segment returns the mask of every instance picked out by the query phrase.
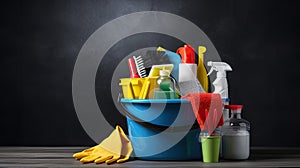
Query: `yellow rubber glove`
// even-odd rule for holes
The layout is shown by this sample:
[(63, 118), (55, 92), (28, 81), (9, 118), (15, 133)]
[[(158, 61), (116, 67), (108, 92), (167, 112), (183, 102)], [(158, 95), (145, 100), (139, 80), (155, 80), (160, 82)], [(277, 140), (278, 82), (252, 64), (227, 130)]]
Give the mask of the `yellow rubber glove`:
[(108, 164), (115, 162), (120, 163), (124, 162), (128, 160), (133, 150), (132, 147), (131, 143), (127, 136), (125, 134), (121, 127), (117, 125), (115, 130), (110, 134), (110, 136), (103, 140), (100, 144), (82, 151), (74, 154), (73, 157), (77, 159), (80, 159), (81, 162), (86, 163), (93, 162), (98, 163), (102, 163), (104, 162)]

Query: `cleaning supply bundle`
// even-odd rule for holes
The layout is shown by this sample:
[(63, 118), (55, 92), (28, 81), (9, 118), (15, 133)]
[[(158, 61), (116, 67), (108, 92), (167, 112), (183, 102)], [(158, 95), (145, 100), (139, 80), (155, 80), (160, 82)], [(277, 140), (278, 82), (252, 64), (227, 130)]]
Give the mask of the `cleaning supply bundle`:
[(133, 149), (130, 141), (120, 126), (117, 125), (114, 131), (105, 139), (99, 144), (91, 148), (86, 149), (80, 152), (74, 154), (73, 157), (83, 163), (88, 163), (92, 162), (96, 163), (96, 164), (105, 162), (106, 164), (110, 164), (115, 162), (120, 163), (127, 161), (129, 159)]
[[(143, 100), (143, 96), (135, 97), (131, 99), (119, 99), (126, 115), (129, 137), (130, 138), (134, 149), (135, 157), (147, 160), (190, 160), (201, 159), (201, 144), (198, 140), (200, 131), (193, 123), (195, 122), (195, 117), (191, 105), (188, 100), (178, 99), (178, 91), (176, 84), (179, 78), (178, 70), (181, 59), (180, 54), (165, 50), (156, 52), (150, 51), (146, 52), (146, 56), (134, 57), (136, 63), (136, 67), (145, 67), (146, 70), (151, 64), (151, 69), (147, 73), (146, 78), (139, 74), (140, 78), (132, 78), (129, 80), (140, 79), (142, 85), (140, 95), (148, 90), (149, 95), (151, 92), (151, 83), (147, 90), (148, 80), (156, 78), (152, 99), (147, 97)], [(152, 55), (160, 55), (160, 57), (167, 57), (169, 61), (161, 62), (147, 58)], [(178, 134), (182, 134), (182, 137), (174, 145), (167, 147), (170, 143), (170, 138), (178, 136)], [(165, 129), (168, 133), (162, 133)], [(126, 88), (123, 84), (121, 88)], [(132, 83), (130, 87), (134, 87)]]
[[(236, 159), (247, 158), (249, 154), (236, 150), (230, 153), (232, 144), (238, 146), (243, 143), (247, 143), (246, 137), (234, 137), (232, 132), (237, 129), (230, 127), (229, 112), (230, 108), (235, 115), (234, 106), (228, 106), (229, 102), (228, 87), (226, 76), (226, 71), (232, 71), (230, 65), (224, 62), (207, 62), (207, 66), (211, 67), (210, 71), (207, 73), (204, 60), (204, 53), (206, 53), (206, 47), (202, 46), (198, 46), (198, 58), (194, 49), (191, 45), (186, 44), (176, 50), (176, 53), (160, 47), (155, 51), (151, 50), (147, 51), (145, 55), (139, 56), (133, 56), (135, 67), (129, 64), (130, 72), (130, 76), (129, 80), (125, 78), (121, 79), (123, 94), (125, 89), (127, 95), (120, 102), (124, 104), (124, 108), (127, 112), (127, 123), (129, 128), (129, 134), (137, 151), (138, 157), (143, 159), (176, 160), (182, 156), (177, 151), (182, 151), (184, 147), (180, 144), (164, 153), (144, 157), (145, 151), (142, 150), (152, 151), (157, 146), (145, 139), (142, 140), (138, 137), (149, 136), (153, 136), (159, 134), (160, 130), (164, 130), (173, 123), (167, 119), (173, 118), (174, 112), (182, 113), (181, 109), (188, 114), (183, 118), (183, 125), (186, 119), (192, 119), (197, 121), (199, 126), (198, 129), (188, 132), (189, 138), (193, 146), (202, 145), (202, 150), (199, 149), (202, 154), (204, 162), (219, 162), (219, 154), (222, 154), (222, 149), (225, 150), (224, 159)], [(210, 91), (208, 77), (213, 71), (217, 71), (216, 78), (212, 83), (214, 87), (213, 93), (207, 93)], [(162, 143), (168, 140), (169, 136), (162, 139), (156, 139), (154, 143)], [(196, 157), (197, 151), (192, 155), (185, 158), (190, 159)], [(223, 142), (221, 136), (226, 136)], [(152, 119), (153, 115), (159, 115)], [(187, 103), (181, 103), (187, 101)]]

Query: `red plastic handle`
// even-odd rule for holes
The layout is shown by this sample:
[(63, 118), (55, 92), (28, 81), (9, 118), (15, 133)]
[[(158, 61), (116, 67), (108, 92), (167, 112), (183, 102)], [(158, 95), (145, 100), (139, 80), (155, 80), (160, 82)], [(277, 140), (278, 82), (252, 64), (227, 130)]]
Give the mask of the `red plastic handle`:
[(129, 58), (128, 61), (128, 65), (130, 72), (130, 78), (140, 78), (140, 77), (137, 72), (135, 63), (134, 58)]

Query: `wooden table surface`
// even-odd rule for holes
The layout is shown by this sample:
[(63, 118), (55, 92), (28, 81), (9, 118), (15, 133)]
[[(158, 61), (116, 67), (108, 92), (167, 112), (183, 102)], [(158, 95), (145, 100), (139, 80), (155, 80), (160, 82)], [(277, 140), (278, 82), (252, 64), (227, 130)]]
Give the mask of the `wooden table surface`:
[(121, 167), (125, 168), (136, 167), (143, 167), (141, 168), (152, 167), (162, 168), (165, 167), (188, 167), (192, 168), (193, 167), (197, 168), (204, 167), (300, 167), (300, 148), (251, 148), (251, 156), (248, 160), (242, 161), (228, 161), (222, 160), (218, 163), (204, 163), (200, 161), (151, 161), (133, 160), (120, 164), (114, 164), (110, 165), (89, 163), (90, 164), (83, 164), (76, 160), (72, 158), (72, 154), (78, 151), (85, 149), (87, 147), (0, 147), (0, 167), (73, 167)]

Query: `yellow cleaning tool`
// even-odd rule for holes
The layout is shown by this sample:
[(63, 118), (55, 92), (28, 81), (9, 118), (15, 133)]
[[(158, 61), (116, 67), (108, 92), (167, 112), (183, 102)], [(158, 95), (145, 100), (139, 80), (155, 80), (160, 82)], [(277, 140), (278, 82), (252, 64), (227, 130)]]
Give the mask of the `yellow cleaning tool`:
[(149, 80), (149, 78), (145, 78), (145, 80), (140, 93), (139, 95), (139, 99), (146, 99), (147, 96), (149, 91), (150, 85), (151, 84)]
[(197, 77), (201, 84), (203, 88), (207, 93), (208, 91), (208, 84), (209, 86), (208, 80), (207, 73), (204, 63), (204, 54), (206, 51), (206, 47), (202, 46), (199, 46), (198, 49), (198, 62), (197, 73)]
[(166, 51), (166, 49), (162, 48), (164, 47), (158, 46), (157, 49), (157, 51)]
[(121, 78), (120, 81), (122, 81), (118, 84), (123, 87), (122, 88), (124, 98), (129, 99), (133, 99), (135, 98), (134, 93), (135, 90), (134, 90), (132, 85), (131, 82), (132, 79), (134, 80), (135, 79), (140, 79), (140, 78)]
[(74, 158), (79, 160), (84, 163), (91, 163), (89, 162), (101, 163), (106, 162), (104, 163), (109, 164), (115, 162), (120, 163), (124, 162), (128, 160), (133, 150), (131, 143), (127, 136), (125, 134), (121, 127), (117, 125), (115, 130), (105, 139), (98, 145), (95, 146), (74, 154), (73, 156)]
[(149, 73), (148, 77), (153, 77), (160, 76), (159, 72), (161, 71), (159, 70), (170, 70), (168, 71), (172, 72), (174, 65), (172, 64), (163, 64), (159, 65), (153, 65)]

